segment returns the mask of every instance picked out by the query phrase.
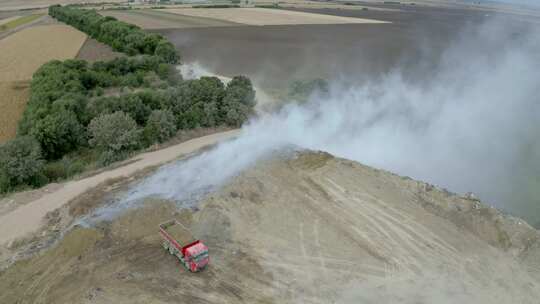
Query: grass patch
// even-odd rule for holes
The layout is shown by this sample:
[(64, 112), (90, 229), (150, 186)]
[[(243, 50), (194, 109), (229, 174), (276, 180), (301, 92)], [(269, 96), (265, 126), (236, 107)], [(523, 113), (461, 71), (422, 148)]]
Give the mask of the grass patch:
[(45, 14), (33, 14), (31, 15), (23, 16), (0, 26), (0, 31), (4, 31), (23, 25), (31, 22), (43, 16)]

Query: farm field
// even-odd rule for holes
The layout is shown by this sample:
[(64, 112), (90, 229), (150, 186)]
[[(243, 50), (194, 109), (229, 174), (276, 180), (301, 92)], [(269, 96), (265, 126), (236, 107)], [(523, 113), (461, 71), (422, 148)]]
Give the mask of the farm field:
[(42, 14), (34, 14), (30, 15), (25, 15), (27, 16), (12, 18), (8, 18), (11, 19), (7, 22), (1, 22), (4, 20), (0, 20), (0, 31), (8, 30), (34, 21), (42, 17), (44, 15)]
[[(416, 61), (422, 55), (424, 59), (436, 61), (438, 57), (458, 31), (467, 24), (475, 24), (485, 19), (484, 15), (478, 12), (412, 7), (403, 12), (394, 10), (322, 9), (291, 8), (283, 11), (297, 11), (315, 13), (317, 17), (322, 15), (385, 21), (389, 23), (341, 24), (316, 24), (194, 28), (155, 30), (172, 41), (182, 54), (185, 62), (196, 62), (214, 73), (227, 76), (242, 74), (251, 77), (261, 88), (280, 90), (294, 79), (313, 78), (317, 77), (331, 79), (347, 77), (351, 81), (361, 82), (375, 79), (399, 64), (408, 71), (407, 77), (421, 81), (425, 74), (417, 71)], [(429, 54), (422, 54), (426, 48), (430, 50)]]
[(85, 60), (89, 62), (101, 61), (105, 61), (114, 59), (123, 55), (122, 53), (116, 52), (109, 46), (99, 42), (92, 38), (88, 37), (81, 48), (80, 48), (79, 52), (76, 57), (78, 59)]
[[(344, 4), (337, 2), (327, 2), (303, 0), (286, 0), (282, 1), (279, 1), (279, 7), (284, 8), (315, 8), (313, 9), (330, 8), (338, 9), (357, 10), (367, 9), (376, 10), (397, 11), (400, 9), (397, 7), (374, 7), (373, 3), (361, 2), (354, 3)], [(254, 4), (259, 6), (263, 5), (267, 5), (269, 6), (275, 3), (271, 1), (263, 1), (254, 1)]]
[(0, 41), (0, 52), (2, 55), (0, 58), (0, 82), (13, 81), (29, 80), (37, 69), (43, 64), (51, 60), (56, 59), (63, 60), (75, 57), (86, 39), (85, 34), (69, 26), (57, 24), (57, 25), (38, 26), (25, 29), (1, 40)]
[(18, 120), (23, 114), (29, 95), (29, 81), (23, 81), (21, 82), (0, 82), (0, 92), (1, 96), (0, 105), (0, 120), (2, 124), (0, 127), (0, 143), (15, 137), (16, 133)]
[(20, 85), (30, 81), (34, 72), (43, 64), (54, 59), (63, 60), (75, 57), (86, 39), (86, 35), (69, 26), (56, 24), (57, 25), (43, 25), (30, 27), (14, 33), (0, 41), (0, 86), (0, 109), (2, 109), (2, 123), (0, 133), (0, 143), (14, 136), (18, 121), (24, 109), (28, 95), (28, 85)]
[(6, 18), (0, 19), (0, 26), (2, 26), (15, 20), (21, 17), (22, 16), (16, 15), (12, 16)]
[(260, 26), (269, 25), (286, 25), (309, 24), (341, 24), (386, 23), (382, 21), (367, 19), (336, 16), (302, 12), (261, 8), (257, 8), (219, 9), (189, 9), (167, 9), (168, 12), (189, 16), (215, 19), (249, 25), (256, 25)]
[(100, 14), (107, 16), (111, 16), (125, 22), (134, 24), (144, 29), (155, 29), (178, 28), (211, 27), (234, 26), (242, 25), (237, 23), (221, 20), (176, 14), (167, 10), (160, 10), (142, 9), (140, 10), (126, 10), (122, 11), (118, 10), (100, 11)]
[[(89, 3), (100, 3), (104, 1), (98, 0), (2, 0), (0, 3), (0, 11), (5, 10), (15, 10), (35, 8), (44, 8), (54, 4), (66, 4)], [(116, 2), (125, 2), (118, 0), (108, 0), (107, 3)]]
[[(526, 223), (539, 221), (539, 203), (518, 214), (522, 194), (491, 201), (499, 187), (524, 191), (517, 183), (538, 187), (537, 170), (512, 170), (530, 157), (534, 165), (540, 145), (535, 134), (521, 131), (540, 129), (535, 119), (540, 107), (535, 101), (540, 75), (534, 67), (540, 44), (507, 60), (499, 58), (520, 42), (523, 49), (530, 47), (511, 22), (505, 24), (503, 47), (492, 47), (490, 42), (468, 34), (469, 26), (492, 24), (485, 12), (401, 4), (374, 5), (365, 10), (361, 1), (346, 6), (299, 0), (285, 0), (282, 9), (150, 9), (98, 10), (103, 14), (140, 26), (146, 32), (113, 22), (95, 30), (104, 17), (59, 7), (51, 9), (51, 14), (126, 52), (154, 56), (94, 65), (88, 70), (60, 69), (34, 76), (33, 94), (62, 93), (49, 102), (33, 103), (27, 121), (36, 125), (29, 133), (41, 144), (47, 164), (40, 169), (39, 157), (5, 147), (0, 152), (0, 191), (22, 171), (40, 170), (50, 183), (43, 188), (0, 195), (0, 303), (131, 303), (292, 303), (326, 304), (330, 303), (537, 304), (540, 297), (540, 231)], [(0, 34), (0, 144), (13, 136), (28, 99), (30, 79), (40, 65), (52, 59), (78, 58), (92, 62), (126, 56), (49, 16)], [(164, 250), (158, 224), (175, 219), (209, 247), (210, 264), (197, 274), (185, 269), (171, 248)], [(69, 139), (76, 149), (58, 150)], [(202, 75), (219, 77), (227, 85), (210, 78), (195, 80)], [(216, 123), (231, 119), (238, 123), (223, 126)], [(5, 15), (13, 22), (25, 14)], [(189, 134), (210, 134), (184, 141)], [(310, 80), (305, 90), (296, 80)], [(526, 143), (528, 151), (513, 152)], [(125, 154), (125, 160), (108, 157)], [(72, 114), (55, 106), (67, 106)], [(179, 70), (183, 80), (171, 73)], [(514, 141), (516, 134), (527, 140)]]

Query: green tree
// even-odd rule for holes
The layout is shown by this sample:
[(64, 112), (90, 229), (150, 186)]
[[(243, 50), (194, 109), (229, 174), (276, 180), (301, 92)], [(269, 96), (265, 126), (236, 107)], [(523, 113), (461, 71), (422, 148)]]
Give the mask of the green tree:
[(89, 143), (103, 153), (104, 157), (103, 161), (107, 163), (124, 158), (128, 152), (135, 150), (141, 146), (141, 131), (138, 127), (136, 122), (128, 115), (121, 111), (110, 114), (103, 114), (93, 119), (88, 126), (88, 131), (90, 135)]
[(18, 186), (22, 185), (41, 186), (45, 181), (42, 173), (44, 164), (42, 157), (40, 144), (34, 138), (27, 136), (22, 136), (0, 145), (0, 192), (7, 192)]
[(246, 105), (242, 103), (234, 102), (229, 102), (225, 101), (224, 104), (225, 104), (223, 112), (224, 112), (224, 123), (230, 126), (236, 127), (240, 127), (248, 118), (251, 112), (252, 112), (251, 108)]
[(147, 144), (152, 144), (156, 142), (163, 142), (175, 135), (177, 130), (175, 118), (173, 114), (170, 110), (154, 110), (150, 115), (147, 122), (143, 132), (145, 140)]
[(179, 62), (180, 58), (175, 48), (171, 43), (164, 39), (162, 39), (156, 46), (154, 54), (157, 56), (162, 59), (162, 61), (166, 63), (175, 64)]
[(220, 109), (223, 98), (225, 94), (225, 89), (223, 83), (216, 77), (202, 77), (197, 80), (191, 80), (183, 82), (177, 91), (177, 95), (174, 102), (173, 111), (177, 117), (178, 128), (212, 127), (218, 125), (223, 121), (220, 115)]
[(80, 145), (84, 143), (86, 139), (84, 129), (78, 121), (76, 116), (73, 112), (66, 110), (61, 110), (57, 112), (54, 112), (35, 122), (29, 132), (30, 135), (37, 139), (41, 146), (45, 157), (48, 159), (56, 159), (61, 157), (65, 154), (75, 149)]
[(221, 108), (220, 110), (223, 122), (227, 125), (237, 127), (241, 126), (243, 122), (247, 120), (256, 102), (255, 99), (255, 92), (249, 78), (242, 76), (235, 76), (227, 85), (225, 92), (225, 95), (221, 104)]
[(247, 106), (254, 106), (256, 102), (255, 99), (255, 90), (254, 90), (250, 79), (244, 76), (236, 76), (227, 84), (226, 93), (225, 91), (226, 96), (231, 95), (236, 101), (241, 103)]

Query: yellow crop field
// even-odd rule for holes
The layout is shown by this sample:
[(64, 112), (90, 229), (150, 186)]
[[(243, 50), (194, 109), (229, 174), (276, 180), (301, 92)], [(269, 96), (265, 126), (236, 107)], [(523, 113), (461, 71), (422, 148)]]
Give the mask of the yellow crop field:
[(288, 25), (311, 24), (352, 24), (375, 23), (387, 23), (387, 22), (369, 19), (350, 17), (337, 16), (322, 14), (301, 12), (275, 9), (255, 8), (184, 8), (180, 9), (165, 9), (166, 12), (188, 16), (206, 18), (237, 23), (241, 24), (262, 26), (267, 25)]
[[(92, 3), (97, 3), (104, 2), (103, 0), (60, 0), (62, 1), (54, 0), (56, 1), (48, 0), (2, 0), (0, 3), (0, 10), (6, 10), (8, 11), (35, 8), (47, 8), (51, 5), (56, 4), (69, 4)], [(123, 0), (108, 0), (106, 2), (126, 2)]]
[(0, 31), (8, 30), (17, 27), (34, 21), (42, 17), (45, 14), (31, 14), (33, 15), (22, 16), (24, 17), (19, 17), (8, 22), (4, 22), (4, 23), (0, 25)]
[(16, 135), (17, 124), (24, 111), (29, 95), (29, 82), (0, 82), (0, 90), (1, 94), (0, 101), (0, 143), (12, 138)]
[(83, 33), (71, 27), (64, 25), (44, 25), (27, 28), (0, 40), (0, 142), (3, 142), (15, 136), (17, 125), (23, 112), (28, 98), (29, 90), (28, 85), (34, 72), (43, 64), (54, 59), (63, 60), (76, 57), (87, 36)]
[(28, 28), (0, 40), (0, 82), (18, 81), (31, 79), (34, 72), (43, 64), (51, 60), (56, 59), (63, 60), (75, 57), (86, 39), (86, 34), (66, 25), (42, 25)]

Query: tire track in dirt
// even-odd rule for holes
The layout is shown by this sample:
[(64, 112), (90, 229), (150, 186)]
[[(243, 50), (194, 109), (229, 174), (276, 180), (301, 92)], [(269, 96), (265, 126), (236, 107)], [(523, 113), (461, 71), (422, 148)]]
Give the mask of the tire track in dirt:
[[(325, 178), (323, 187), (341, 204), (346, 205), (350, 205), (346, 209), (349, 213), (353, 213), (357, 216), (363, 217), (364, 221), (371, 224), (364, 228), (373, 233), (379, 233), (376, 239), (379, 240), (374, 246), (384, 248), (384, 245), (379, 245), (381, 241), (390, 243), (393, 250), (386, 253), (399, 263), (399, 264), (416, 273), (420, 272), (420, 265), (425, 265), (427, 261), (440, 259), (441, 254), (452, 261), (459, 261), (455, 255), (455, 249), (450, 251), (448, 244), (439, 244), (440, 240), (429, 231), (425, 227), (418, 225), (411, 227), (412, 221), (408, 220), (406, 215), (401, 216), (405, 221), (396, 219), (393, 215), (399, 212), (374, 197), (367, 201), (362, 200), (351, 193), (346, 193), (344, 189), (328, 178)], [(351, 227), (358, 233), (365, 236), (366, 234), (361, 231), (359, 227)], [(385, 230), (388, 233), (380, 233)], [(354, 205), (350, 203), (354, 201)], [(369, 216), (362, 216), (366, 214)]]

